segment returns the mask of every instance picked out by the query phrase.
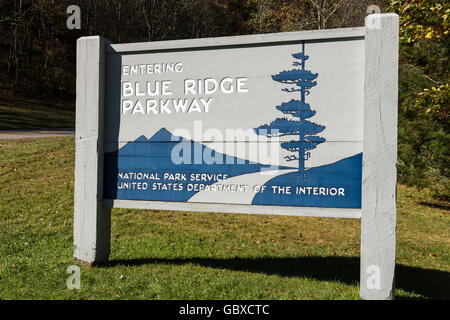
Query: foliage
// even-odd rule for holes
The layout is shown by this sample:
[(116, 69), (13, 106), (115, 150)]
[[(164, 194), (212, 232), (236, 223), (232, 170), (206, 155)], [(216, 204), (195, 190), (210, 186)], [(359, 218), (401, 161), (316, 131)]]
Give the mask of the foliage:
[(0, 12), (0, 88), (8, 92), (11, 96), (51, 98), (66, 100), (73, 100), (75, 96), (75, 67), (76, 39), (82, 36), (101, 35), (117, 43), (222, 36), (249, 32), (246, 24), (249, 14), (249, 9), (244, 2), (236, 0), (212, 1), (208, 0), (189, 1), (185, 0), (168, 0), (164, 1), (144, 0), (135, 1), (119, 0), (81, 0), (76, 3), (81, 9), (81, 30), (68, 30), (66, 26), (67, 13), (66, 8), (74, 2), (67, 0), (1, 0)]
[(449, 67), (449, 39), (448, 35), (449, 25), (450, 4), (444, 1), (432, 0), (408, 0), (404, 1), (390, 0), (388, 6), (388, 10), (398, 13), (400, 18), (400, 62), (399, 85), (399, 180), (407, 184), (432, 188), (435, 197), (449, 199), (450, 194), (449, 173), (449, 99), (448, 77)]
[(398, 149), (398, 177), (400, 182), (410, 185), (414, 185), (423, 188), (427, 187), (431, 189), (435, 197), (448, 200), (450, 197), (449, 191), (450, 187), (448, 179), (450, 175), (448, 162), (450, 157), (448, 145), (450, 145), (449, 125), (448, 121), (442, 121), (440, 117), (431, 117), (421, 109), (416, 108), (416, 97), (429, 82), (423, 75), (423, 71), (406, 65), (400, 65), (399, 76), (399, 114)]
[(388, 8), (392, 11), (397, 12), (400, 16), (400, 62), (408, 65), (413, 68), (421, 69), (425, 78), (430, 82), (417, 94), (417, 98), (414, 104), (415, 108), (443, 121), (448, 121), (449, 106), (448, 99), (448, 74), (449, 68), (448, 53), (449, 43), (448, 31), (450, 28), (449, 20), (450, 8), (450, 4), (446, 2), (442, 3), (436, 0), (411, 0), (403, 1), (391, 0)]
[(319, 1), (311, 0), (292, 0), (288, 1), (274, 0), (247, 0), (252, 10), (251, 11), (248, 23), (254, 33), (281, 32), (330, 28), (338, 28), (362, 26), (364, 23), (367, 7), (374, 2), (370, 0), (323, 0)]
[(450, 184), (449, 177), (450, 172), (448, 164), (449, 155), (448, 146), (450, 143), (450, 136), (447, 130), (439, 122), (431, 121), (427, 118), (418, 116), (414, 119), (408, 119), (400, 114), (399, 123), (398, 158), (398, 174), (400, 182), (410, 185), (414, 185), (423, 188), (428, 188), (433, 192), (433, 196), (448, 201), (450, 198)]
[(147, 0), (130, 1), (126, 0), (81, 0), (76, 3), (81, 9), (81, 30), (68, 30), (66, 26), (67, 13), (66, 8), (74, 3), (69, 0), (2, 0), (0, 8), (0, 89), (8, 91), (11, 96), (48, 97), (73, 101), (75, 93), (75, 63), (76, 39), (82, 36), (101, 35), (117, 43), (197, 38), (257, 33), (316, 29), (319, 25), (330, 28), (358, 26), (363, 24), (365, 12), (370, 0), (325, 0), (322, 13), (326, 15), (326, 21), (320, 17), (311, 0), (294, 0), (290, 1), (272, 0), (167, 0), (163, 1)]
[(449, 121), (450, 96), (448, 83), (435, 88), (434, 86), (430, 89), (425, 88), (423, 91), (418, 94), (418, 98), (416, 101), (416, 105), (419, 109), (424, 111), (430, 114), (435, 117), (442, 118), (443, 121)]
[(450, 13), (450, 3), (446, 1), (434, 0), (391, 0), (388, 9), (399, 14), (400, 18), (400, 41), (404, 43), (410, 43), (426, 39), (437, 41), (441, 41), (448, 36), (448, 34), (450, 27), (450, 21), (449, 17)]

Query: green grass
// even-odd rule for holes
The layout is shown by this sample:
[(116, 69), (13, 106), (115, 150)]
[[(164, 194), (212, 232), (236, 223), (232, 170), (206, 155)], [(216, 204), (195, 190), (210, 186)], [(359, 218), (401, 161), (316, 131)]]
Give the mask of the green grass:
[[(27, 140), (0, 140), (0, 299), (359, 299), (359, 264), (360, 220), (273, 216), (115, 209), (112, 213), (111, 262), (108, 266), (81, 269), (81, 290), (66, 289), (66, 268), (73, 263), (72, 236), (73, 210), (74, 138), (62, 137)], [(400, 185), (398, 189), (397, 252), (397, 298), (417, 298), (450, 299), (450, 219), (447, 203), (433, 203), (429, 193)]]
[(71, 128), (75, 126), (75, 109), (73, 103), (57, 103), (18, 98), (8, 98), (0, 95), (0, 130), (25, 129), (59, 128)]

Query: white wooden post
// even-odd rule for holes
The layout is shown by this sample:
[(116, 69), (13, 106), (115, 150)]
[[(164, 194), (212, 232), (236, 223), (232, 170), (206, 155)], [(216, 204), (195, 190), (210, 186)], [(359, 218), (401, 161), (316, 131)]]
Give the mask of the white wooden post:
[(105, 85), (105, 45), (111, 41), (98, 36), (78, 38), (77, 45), (77, 68), (76, 91), (76, 137), (74, 215), (74, 257), (76, 262), (89, 265), (100, 262), (106, 262), (109, 256), (110, 248), (110, 209), (103, 208), (103, 129)]
[(394, 284), (396, 225), (396, 178), (397, 144), (398, 79), (398, 28), (399, 22), (397, 14), (373, 14), (366, 17), (365, 50), (365, 73), (364, 122), (363, 175), (361, 237), (361, 255), (360, 294), (362, 299), (394, 299)]

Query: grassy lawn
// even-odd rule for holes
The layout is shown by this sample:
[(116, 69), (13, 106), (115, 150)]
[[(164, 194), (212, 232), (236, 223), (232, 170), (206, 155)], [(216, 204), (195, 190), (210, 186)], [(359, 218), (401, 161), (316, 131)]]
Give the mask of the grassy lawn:
[[(72, 236), (73, 210), (74, 140), (70, 137), (0, 141), (0, 299), (359, 299), (359, 266), (360, 220), (209, 213), (198, 213), (115, 209), (112, 213), (111, 262), (109, 266), (81, 269), (81, 290), (66, 289), (66, 268), (73, 263)], [(450, 220), (448, 204), (431, 202), (430, 193), (399, 185), (398, 191), (396, 298), (413, 298), (450, 299)]]
[(67, 104), (30, 100), (31, 99), (8, 98), (0, 95), (0, 130), (25, 129), (56, 128), (71, 128), (75, 126), (75, 109), (73, 103)]

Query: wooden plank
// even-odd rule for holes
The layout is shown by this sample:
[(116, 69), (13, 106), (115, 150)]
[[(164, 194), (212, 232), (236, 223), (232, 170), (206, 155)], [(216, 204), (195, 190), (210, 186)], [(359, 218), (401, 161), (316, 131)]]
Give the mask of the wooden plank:
[(104, 209), (102, 204), (103, 192), (103, 128), (105, 68), (105, 59), (104, 48), (109, 40), (96, 36), (79, 38), (77, 42), (76, 121), (75, 185), (74, 204), (74, 257), (76, 261), (85, 264), (91, 264), (97, 262), (103, 262), (108, 259), (110, 248), (110, 209)]
[(347, 28), (324, 30), (317, 30), (294, 32), (274, 33), (253, 35), (221, 37), (194, 39), (172, 40), (167, 41), (145, 42), (136, 43), (114, 44), (109, 45), (105, 48), (107, 53), (120, 53), (148, 51), (177, 50), (208, 48), (212, 49), (219, 47), (266, 44), (304, 40), (312, 41), (315, 40), (326, 40), (330, 39), (335, 40), (349, 38), (360, 38), (364, 37), (365, 31), (365, 27), (358, 27), (356, 28)]
[(399, 22), (397, 14), (373, 14), (366, 17), (365, 58), (364, 137), (363, 158), (363, 179), (361, 235), (361, 270), (360, 294), (362, 299), (392, 299), (394, 294), (395, 245), (396, 201), (397, 126), (398, 74), (398, 26)]
[(361, 218), (361, 209), (320, 208), (310, 207), (292, 207), (270, 206), (245, 205), (225, 204), (171, 202), (169, 207), (167, 202), (155, 201), (118, 200), (104, 199), (103, 206), (110, 208), (123, 208), (140, 209), (163, 210), (182, 211), (201, 212), (217, 212), (230, 213), (253, 214), (267, 214), (274, 215), (297, 216), (322, 217), (333, 218)]

